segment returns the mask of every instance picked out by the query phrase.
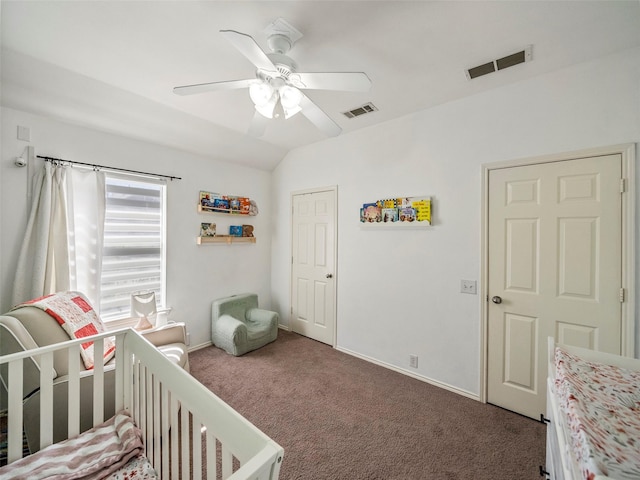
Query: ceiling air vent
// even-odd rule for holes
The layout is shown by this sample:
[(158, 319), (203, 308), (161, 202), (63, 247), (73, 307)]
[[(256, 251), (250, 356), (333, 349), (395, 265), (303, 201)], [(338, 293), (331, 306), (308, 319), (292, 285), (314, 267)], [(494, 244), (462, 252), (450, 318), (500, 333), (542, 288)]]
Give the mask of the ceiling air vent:
[(500, 70), (502, 70), (516, 65), (527, 62), (532, 60), (532, 45), (530, 45), (523, 50), (487, 63), (466, 70), (466, 75), (469, 80)]
[(354, 118), (361, 115), (371, 113), (378, 110), (372, 103), (367, 103), (367, 104), (349, 111), (342, 113), (348, 118)]

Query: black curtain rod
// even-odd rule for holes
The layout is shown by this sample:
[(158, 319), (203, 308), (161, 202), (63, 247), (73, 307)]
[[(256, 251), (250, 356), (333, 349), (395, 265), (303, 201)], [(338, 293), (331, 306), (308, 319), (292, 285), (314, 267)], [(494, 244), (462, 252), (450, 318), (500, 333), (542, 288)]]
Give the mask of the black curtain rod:
[(149, 176), (155, 177), (166, 178), (172, 180), (182, 180), (182, 178), (174, 176), (158, 174), (127, 169), (94, 164), (68, 160), (60, 159), (51, 157), (43, 156), (38, 155), (37, 158), (43, 159), (44, 161), (55, 162), (62, 162), (72, 164), (76, 164), (95, 168), (100, 169), (108, 169), (108, 170), (124, 172)]

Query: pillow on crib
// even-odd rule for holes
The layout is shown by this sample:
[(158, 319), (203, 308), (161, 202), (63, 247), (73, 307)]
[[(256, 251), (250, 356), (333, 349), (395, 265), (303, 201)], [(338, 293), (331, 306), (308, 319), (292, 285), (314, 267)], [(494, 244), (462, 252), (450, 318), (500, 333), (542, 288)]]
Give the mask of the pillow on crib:
[[(86, 297), (82, 293), (70, 291), (53, 294), (28, 301), (13, 308), (15, 309), (26, 306), (36, 307), (44, 311), (55, 319), (65, 331), (71, 339), (78, 339), (105, 332), (106, 328)], [(80, 351), (82, 359), (86, 369), (94, 369), (94, 342), (90, 341), (82, 344)], [(108, 362), (115, 354), (115, 344), (112, 338), (105, 338), (103, 351), (104, 363)]]

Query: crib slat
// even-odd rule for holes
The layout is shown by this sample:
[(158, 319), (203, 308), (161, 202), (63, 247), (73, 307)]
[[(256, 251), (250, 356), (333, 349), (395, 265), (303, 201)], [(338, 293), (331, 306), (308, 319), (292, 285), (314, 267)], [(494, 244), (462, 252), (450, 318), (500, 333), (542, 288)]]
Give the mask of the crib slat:
[(40, 449), (47, 447), (53, 443), (53, 357), (53, 352), (47, 352), (40, 357), (40, 424)]
[(154, 435), (153, 402), (153, 390), (152, 375), (145, 366), (146, 397), (144, 404), (146, 419), (147, 431), (146, 448), (147, 454), (155, 468), (157, 461), (153, 454), (155, 453), (154, 446)]
[(206, 437), (207, 473), (207, 479), (217, 479), (216, 440), (214, 436), (208, 431), (206, 433)]
[(8, 364), (8, 404), (7, 433), (8, 437), (7, 456), (8, 464), (22, 458), (22, 428), (23, 406), (22, 400), (23, 394), (23, 359), (12, 361)]
[[(168, 447), (169, 431), (169, 412), (170, 400), (167, 388), (161, 385), (161, 438), (165, 439), (166, 444)], [(169, 450), (166, 446), (162, 450), (162, 466), (163, 478), (170, 479), (169, 468)]]
[(133, 376), (133, 394), (131, 399), (133, 403), (132, 412), (136, 423), (140, 429), (144, 446), (144, 450), (145, 456), (147, 456), (146, 447), (147, 443), (146, 412), (144, 408), (146, 383), (143, 366), (136, 359), (132, 362)]
[[(145, 454), (153, 465), (153, 458), (151, 449), (152, 439), (149, 423), (148, 408), (149, 410), (149, 399), (148, 394), (150, 390), (146, 368), (141, 363), (139, 366), (141, 384), (140, 387), (140, 417), (145, 429), (143, 430)], [(139, 362), (136, 358), (136, 364)]]
[(230, 477), (233, 473), (233, 456), (229, 450), (226, 443), (222, 443), (222, 476), (223, 480)]
[(125, 406), (130, 406), (131, 404), (132, 385), (128, 385), (125, 389), (125, 372), (131, 372), (130, 358), (125, 359), (124, 350), (124, 344), (122, 336), (117, 336), (115, 340), (116, 349), (115, 354), (115, 412), (122, 410)]
[(68, 436), (71, 437), (80, 434), (80, 380), (79, 376), (80, 368), (80, 356), (78, 348), (74, 346), (67, 349), (68, 357), (68, 407)]
[(96, 426), (104, 422), (104, 358), (102, 354), (104, 345), (104, 340), (101, 338), (94, 341), (94, 358), (93, 381), (93, 426)]
[(201, 445), (202, 443), (201, 434), (202, 424), (200, 418), (193, 415), (192, 418), (193, 423), (192, 426), (192, 440), (193, 462), (193, 480), (202, 480), (202, 449)]
[(222, 479), (224, 480), (228, 478), (232, 475), (233, 459), (232, 454), (229, 450), (225, 443), (223, 443), (222, 446), (221, 461), (222, 459)]
[(154, 376), (153, 381), (153, 450), (154, 466), (161, 479), (163, 478), (163, 473), (161, 469), (162, 465), (161, 448), (161, 439), (160, 435), (161, 433), (160, 398), (160, 385), (158, 380)]
[(180, 436), (181, 442), (182, 474), (180, 478), (189, 478), (189, 468), (190, 464), (189, 457), (189, 444), (190, 440), (189, 435), (189, 413), (186, 407), (182, 407), (180, 411), (181, 421), (181, 432)]
[(170, 408), (170, 425), (172, 426), (171, 443), (171, 478), (180, 478), (179, 475), (179, 441), (178, 417), (179, 411), (179, 404), (175, 397), (171, 395)]

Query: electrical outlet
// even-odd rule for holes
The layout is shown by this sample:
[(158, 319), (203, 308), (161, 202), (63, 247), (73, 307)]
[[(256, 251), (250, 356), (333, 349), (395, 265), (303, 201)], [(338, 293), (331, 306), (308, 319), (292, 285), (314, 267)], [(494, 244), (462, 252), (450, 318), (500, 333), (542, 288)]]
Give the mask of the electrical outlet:
[(190, 333), (187, 333), (186, 336), (186, 343), (188, 347), (190, 344)]
[(472, 280), (461, 280), (461, 293), (472, 294), (477, 294), (477, 282)]
[(409, 366), (413, 368), (417, 368), (418, 366), (418, 356), (416, 355), (409, 355)]

